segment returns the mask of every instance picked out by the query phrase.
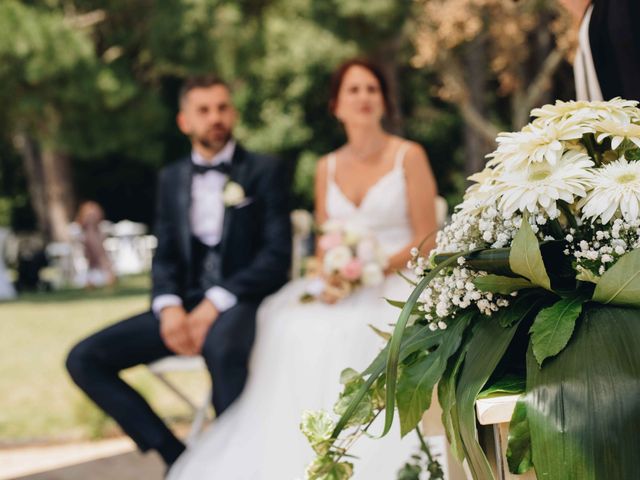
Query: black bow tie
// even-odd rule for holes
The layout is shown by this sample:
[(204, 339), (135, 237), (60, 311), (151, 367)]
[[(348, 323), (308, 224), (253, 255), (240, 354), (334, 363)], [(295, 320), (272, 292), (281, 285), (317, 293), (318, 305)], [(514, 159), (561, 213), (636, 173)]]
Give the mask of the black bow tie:
[(202, 165), (193, 163), (192, 166), (194, 174), (204, 174), (211, 171), (216, 171), (226, 175), (230, 173), (231, 169), (231, 165), (227, 162), (223, 162), (213, 165)]

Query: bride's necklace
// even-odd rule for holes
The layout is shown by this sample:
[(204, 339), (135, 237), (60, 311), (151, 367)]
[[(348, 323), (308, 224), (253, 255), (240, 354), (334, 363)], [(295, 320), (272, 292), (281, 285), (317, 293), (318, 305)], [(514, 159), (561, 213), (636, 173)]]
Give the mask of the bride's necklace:
[(351, 156), (359, 162), (368, 163), (386, 149), (389, 139), (385, 137), (381, 140), (377, 146), (372, 149), (365, 149), (368, 151), (358, 151), (353, 147), (349, 145), (348, 147), (348, 151)]

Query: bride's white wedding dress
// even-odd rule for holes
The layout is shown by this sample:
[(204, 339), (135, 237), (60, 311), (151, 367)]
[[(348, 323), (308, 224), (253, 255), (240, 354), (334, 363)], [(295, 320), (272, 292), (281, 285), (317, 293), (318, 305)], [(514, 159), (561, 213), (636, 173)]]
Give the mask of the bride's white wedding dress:
[[(341, 389), (339, 374), (347, 366), (363, 371), (385, 343), (368, 327), (369, 323), (386, 332), (399, 315), (399, 310), (388, 305), (383, 298), (406, 299), (410, 291), (407, 283), (397, 276), (390, 276), (378, 287), (360, 289), (333, 307), (319, 302), (302, 304), (298, 300), (306, 288), (307, 280), (293, 281), (263, 303), (258, 312), (258, 326), (248, 382), (242, 395), (178, 461), (171, 470), (168, 480), (290, 480), (303, 478), (305, 468), (315, 456), (299, 428), (302, 411), (321, 409), (331, 411)], [(390, 254), (397, 252), (411, 241), (413, 236), (409, 219), (403, 161), (408, 144), (404, 143), (397, 152), (394, 168), (371, 187), (359, 206), (354, 205), (339, 188), (334, 179), (336, 157), (331, 155), (328, 160), (328, 178), (326, 206), (328, 218), (359, 222), (375, 234), (380, 245)], [(394, 480), (398, 470), (418, 448), (417, 437), (411, 433), (401, 441), (396, 420), (394, 430), (382, 439), (361, 438), (351, 452), (360, 458), (355, 460), (355, 480)], [(375, 434), (381, 433), (381, 424), (371, 430)]]

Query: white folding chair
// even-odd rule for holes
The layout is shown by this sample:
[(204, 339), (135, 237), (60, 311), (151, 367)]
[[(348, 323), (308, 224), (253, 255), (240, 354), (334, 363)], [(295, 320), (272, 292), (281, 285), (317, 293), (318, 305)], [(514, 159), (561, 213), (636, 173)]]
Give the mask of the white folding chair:
[(200, 403), (196, 403), (191, 399), (174, 383), (167, 378), (167, 373), (197, 371), (206, 370), (206, 365), (202, 356), (170, 356), (152, 363), (148, 365), (149, 370), (177, 396), (188, 405), (193, 414), (193, 420), (186, 441), (187, 445), (192, 444), (202, 430), (206, 421), (211, 419), (209, 411), (212, 395), (212, 388), (207, 389), (207, 393)]

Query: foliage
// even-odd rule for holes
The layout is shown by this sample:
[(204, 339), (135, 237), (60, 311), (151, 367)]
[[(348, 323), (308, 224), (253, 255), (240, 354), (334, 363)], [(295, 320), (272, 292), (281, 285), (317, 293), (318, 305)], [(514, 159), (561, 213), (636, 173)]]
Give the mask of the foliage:
[[(640, 112), (636, 102), (615, 99), (609, 102), (558, 102), (533, 111), (537, 119), (520, 132), (500, 134), (498, 147), (486, 169), (475, 177), (451, 222), (437, 235), (437, 246), (426, 259), (416, 247), (409, 265), (418, 279), (407, 302), (392, 302), (402, 309), (388, 344), (361, 376), (352, 374), (345, 390), (356, 392), (336, 424), (325, 459), (337, 451), (344, 455), (343, 430), (352, 425), (351, 437), (365, 433), (370, 424), (353, 420), (359, 402), (383, 381), (386, 393), (384, 405), (374, 409), (373, 416), (385, 412), (384, 436), (389, 432), (397, 406), (403, 436), (417, 425), (430, 404), (432, 387), (437, 383), (446, 434), (457, 457), (466, 459), (474, 479), (491, 480), (495, 475), (477, 438), (475, 404), (478, 398), (505, 392), (518, 393), (526, 386), (512, 418), (507, 463), (514, 473), (523, 473), (533, 466), (540, 478), (604, 478), (611, 471), (616, 478), (631, 478), (635, 472), (633, 428), (640, 420), (636, 397), (640, 389), (640, 357), (632, 346), (640, 334), (637, 330), (639, 276), (640, 216), (636, 201), (640, 194), (640, 164), (621, 158), (630, 143), (640, 144)], [(425, 344), (409, 351), (408, 346), (424, 334)], [(409, 464), (402, 474), (409, 478), (416, 472)], [(609, 447), (610, 430), (619, 441)], [(568, 169), (555, 177), (552, 172), (563, 168)]]
[[(8, 0), (0, 5), (0, 80), (4, 84), (0, 97), (9, 108), (0, 113), (0, 123), (11, 127), (3, 132), (7, 145), (14, 140), (15, 128), (24, 128), (39, 141), (70, 155), (74, 185), (78, 198), (92, 198), (104, 205), (110, 220), (126, 217), (150, 223), (154, 184), (148, 180), (159, 167), (188, 152), (188, 143), (175, 129), (176, 95), (181, 80), (189, 74), (215, 70), (231, 82), (242, 118), (236, 134), (249, 147), (285, 156), (295, 174), (296, 204), (311, 207), (314, 161), (345, 140), (339, 126), (327, 111), (328, 82), (330, 73), (341, 60), (356, 55), (370, 55), (380, 62), (391, 79), (392, 91), (403, 115), (390, 120), (390, 126), (427, 147), (441, 192), (453, 203), (457, 202), (464, 183), (463, 166), (466, 160), (460, 139), (462, 124), (458, 110), (441, 99), (442, 71), (439, 65), (418, 66), (410, 61), (425, 46), (419, 35), (424, 29), (421, 3), (407, 1), (321, 0), (183, 0), (126, 2), (122, 0), (36, 0), (28, 3)], [(26, 196), (26, 182), (13, 176), (10, 187), (21, 198)], [(508, 118), (510, 111), (496, 102), (490, 109), (494, 117)], [(433, 45), (440, 51), (448, 51), (446, 34)], [(545, 16), (533, 16), (533, 23), (544, 21)], [(503, 15), (496, 10), (486, 10), (490, 16)]]

